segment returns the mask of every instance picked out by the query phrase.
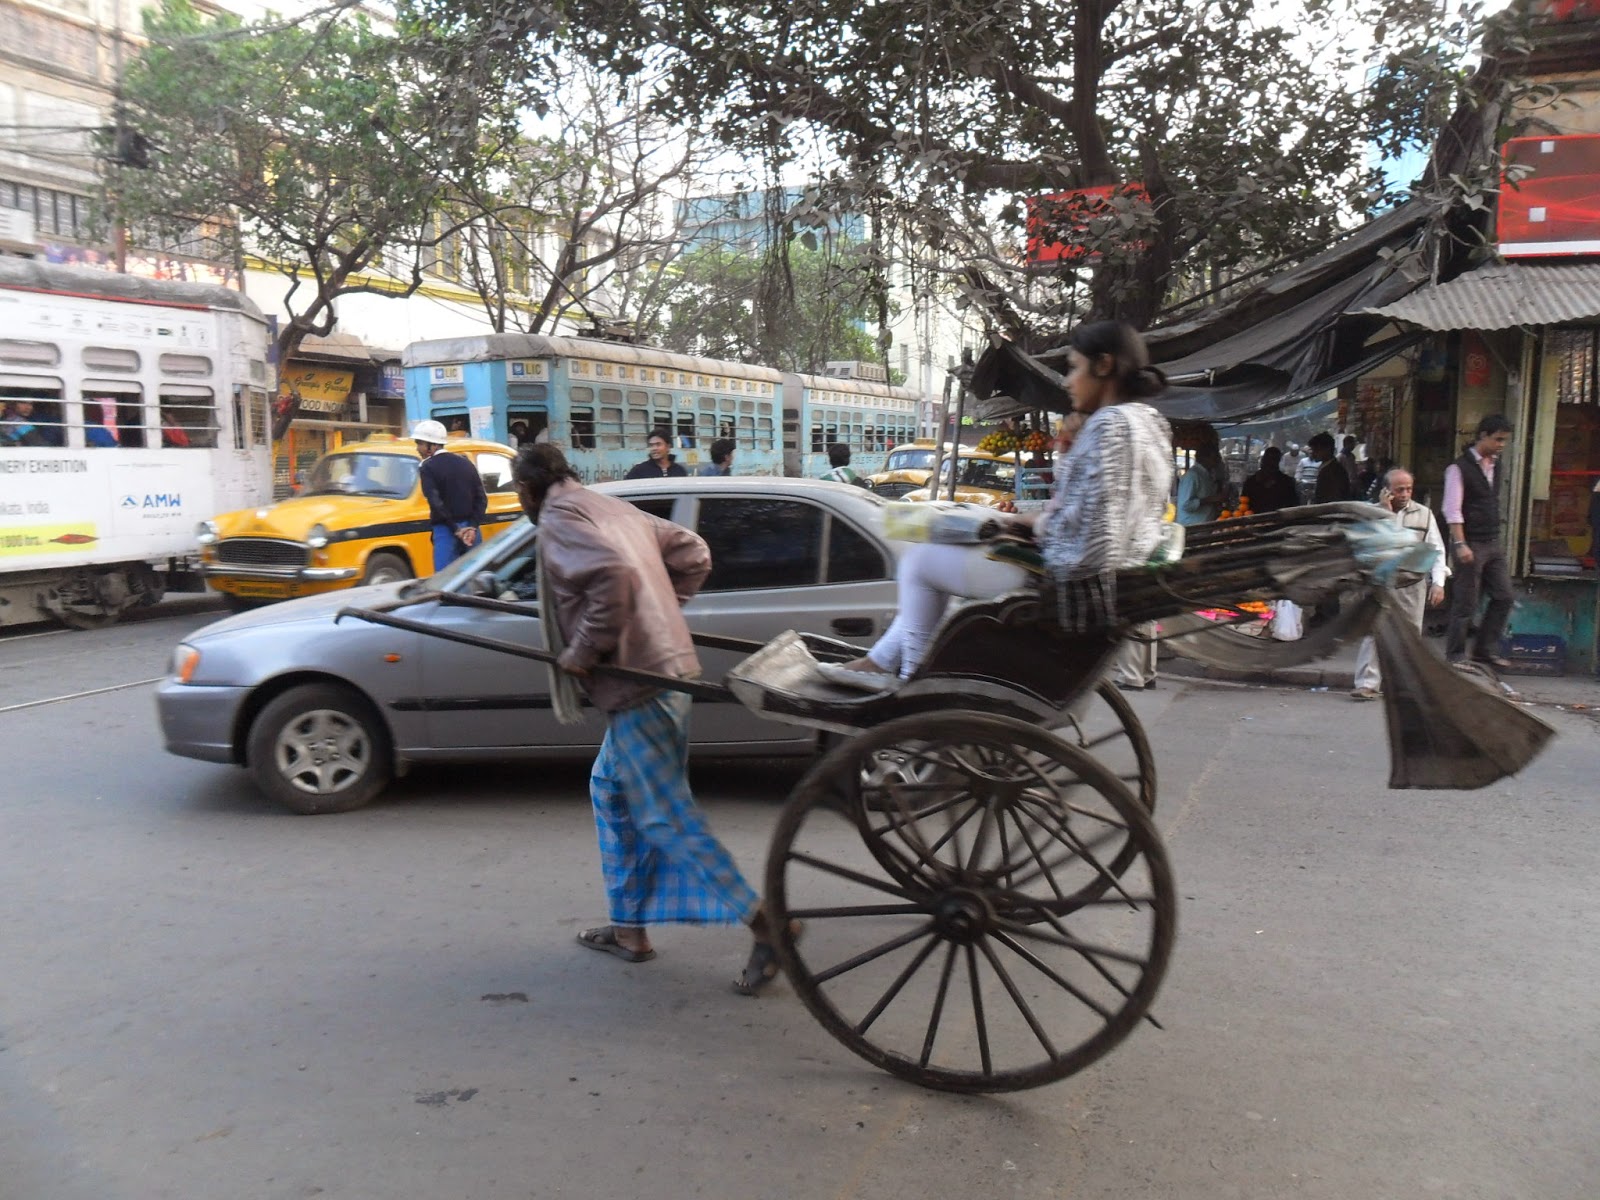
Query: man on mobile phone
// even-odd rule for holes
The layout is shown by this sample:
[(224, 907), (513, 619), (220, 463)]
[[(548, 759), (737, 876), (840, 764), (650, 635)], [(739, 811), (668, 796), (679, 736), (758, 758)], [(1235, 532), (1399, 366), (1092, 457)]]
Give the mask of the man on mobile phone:
[[(1393, 513), (1396, 521), (1435, 549), (1436, 555), (1428, 577), (1396, 591), (1399, 603), (1411, 621), (1421, 629), (1427, 607), (1437, 607), (1444, 599), (1444, 581), (1449, 573), (1443, 540), (1433, 511), (1413, 500), (1414, 478), (1402, 468), (1393, 468), (1385, 475), (1378, 503)], [(1381, 679), (1373, 637), (1362, 638), (1356, 657), (1355, 687), (1351, 694), (1352, 699), (1359, 701), (1374, 700), (1380, 695)]]

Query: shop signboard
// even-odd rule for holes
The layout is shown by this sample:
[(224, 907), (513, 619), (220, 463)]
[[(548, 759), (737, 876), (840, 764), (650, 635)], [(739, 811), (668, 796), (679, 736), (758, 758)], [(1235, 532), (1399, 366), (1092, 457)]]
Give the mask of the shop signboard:
[(1507, 258), (1589, 255), (1600, 253), (1600, 134), (1510, 138), (1503, 147), (1503, 177), (1497, 215), (1497, 239), (1500, 253)]

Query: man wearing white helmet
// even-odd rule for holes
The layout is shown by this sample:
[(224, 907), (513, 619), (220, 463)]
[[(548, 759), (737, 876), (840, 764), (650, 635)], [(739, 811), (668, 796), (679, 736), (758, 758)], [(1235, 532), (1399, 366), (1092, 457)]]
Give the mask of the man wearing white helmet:
[(432, 527), (433, 567), (435, 573), (454, 561), (482, 538), (480, 526), (487, 509), (487, 495), (477, 471), (465, 455), (440, 453), (447, 436), (444, 426), (437, 420), (423, 420), (414, 426), (411, 436), (423, 461), (420, 470), (421, 485), (428, 502)]

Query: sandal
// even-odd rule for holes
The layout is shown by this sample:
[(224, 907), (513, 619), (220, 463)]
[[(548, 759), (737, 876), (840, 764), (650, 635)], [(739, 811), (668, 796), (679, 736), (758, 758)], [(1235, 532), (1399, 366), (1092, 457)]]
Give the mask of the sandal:
[(617, 941), (615, 925), (608, 925), (580, 931), (577, 935), (578, 943), (591, 949), (611, 954), (630, 963), (639, 963), (649, 961), (657, 955), (653, 948), (641, 951), (632, 949)]
[[(733, 989), (741, 995), (756, 997), (779, 975), (781, 968), (775, 947), (771, 942), (756, 940), (753, 945), (748, 959), (738, 978), (733, 981)], [(802, 929), (801, 922), (791, 922), (791, 934), (797, 941)]]

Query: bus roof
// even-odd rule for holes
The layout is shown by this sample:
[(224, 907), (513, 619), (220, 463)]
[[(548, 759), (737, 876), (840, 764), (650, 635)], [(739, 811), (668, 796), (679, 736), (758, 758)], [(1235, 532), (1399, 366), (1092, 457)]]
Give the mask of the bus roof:
[(259, 320), (265, 320), (260, 308), (242, 292), (219, 285), (148, 278), (83, 267), (50, 264), (19, 257), (0, 256), (0, 287), (145, 304), (238, 311)]
[(414, 342), (405, 348), (401, 363), (406, 367), (529, 359), (572, 358), (671, 368), (677, 370), (730, 375), (780, 383), (782, 375), (778, 370), (763, 366), (699, 358), (655, 348), (594, 338), (562, 337), (517, 333), (501, 333)]

